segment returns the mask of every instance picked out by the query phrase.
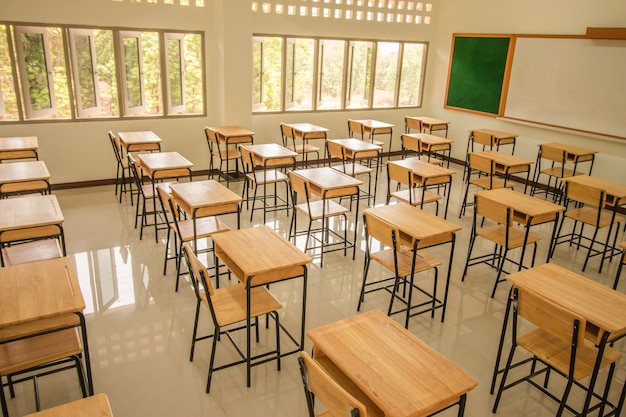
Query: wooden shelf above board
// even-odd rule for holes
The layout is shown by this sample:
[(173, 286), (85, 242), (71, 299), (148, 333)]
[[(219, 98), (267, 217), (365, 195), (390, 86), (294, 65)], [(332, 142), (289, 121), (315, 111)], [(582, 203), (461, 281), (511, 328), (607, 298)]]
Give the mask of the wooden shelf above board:
[(593, 27), (588, 27), (586, 31), (586, 38), (593, 39), (622, 39), (626, 40), (626, 28), (615, 28)]

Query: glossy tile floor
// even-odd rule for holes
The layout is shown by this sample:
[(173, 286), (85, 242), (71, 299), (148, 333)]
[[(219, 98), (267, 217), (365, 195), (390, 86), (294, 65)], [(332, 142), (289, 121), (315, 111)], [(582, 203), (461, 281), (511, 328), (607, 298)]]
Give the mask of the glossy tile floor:
[[(115, 417), (148, 416), (154, 417), (243, 416), (267, 417), (307, 415), (296, 356), (285, 357), (278, 372), (274, 361), (252, 368), (252, 387), (246, 389), (244, 365), (214, 373), (211, 394), (205, 394), (210, 342), (198, 342), (194, 362), (188, 361), (195, 300), (187, 280), (182, 282), (180, 292), (174, 292), (174, 267), (170, 264), (167, 276), (163, 276), (164, 232), (160, 232), (158, 244), (152, 229), (145, 230), (143, 241), (134, 227), (134, 209), (127, 199), (119, 205), (112, 186), (56, 191), (66, 220), (65, 228), (68, 252), (75, 262), (85, 300), (95, 391), (108, 394)], [(465, 281), (461, 282), (471, 224), (472, 209), (460, 220), (458, 212), (462, 195), (462, 174), (459, 170), (454, 178), (448, 219), (461, 225), (453, 261), (448, 306), (444, 324), (440, 320), (440, 311), (433, 320), (428, 314), (411, 319), (409, 330), (464, 370), (478, 381), (478, 387), (469, 393), (465, 416), (490, 416), (493, 400), (489, 388), (509, 284), (501, 283), (494, 298), (489, 298), (496, 271), (484, 266), (471, 267)], [(306, 326), (311, 328), (356, 314), (357, 297), (362, 279), (363, 243), (361, 238), (355, 261), (337, 251), (325, 257), (324, 267), (319, 269), (319, 257), (310, 268)], [(556, 404), (524, 383), (504, 393), (497, 416), (550, 416), (556, 414)], [(81, 397), (73, 372), (44, 377), (40, 382), (42, 406), (46, 408)], [(292, 328), (298, 328), (302, 284), (299, 279), (270, 286), (271, 290), (284, 305), (281, 321)], [(18, 387), (17, 398), (8, 400), (12, 417), (35, 411), (31, 384), (25, 383)], [(557, 249), (554, 262), (579, 272), (584, 254), (561, 244)], [(612, 285), (618, 262), (610, 263), (602, 275), (597, 274), (598, 260), (592, 260), (585, 275), (604, 284)], [(362, 310), (386, 309), (388, 295), (382, 293), (367, 295)], [(290, 218), (283, 212), (269, 215), (267, 224), (286, 236)], [(550, 228), (542, 226), (535, 231), (541, 235), (537, 264), (545, 262)], [(621, 360), (610, 397), (617, 397), (626, 376), (626, 365)], [(233, 348), (225, 340), (218, 345), (217, 362), (231, 357)], [(200, 329), (206, 332), (211, 330), (209, 315), (202, 311)], [(384, 204), (387, 180), (381, 179), (377, 204)], [(250, 227), (249, 211), (244, 208), (241, 217), (243, 227)], [(447, 259), (448, 248), (431, 251), (443, 260)], [(232, 215), (223, 218), (231, 228), (236, 228), (236, 217)], [(262, 214), (255, 211), (252, 224), (261, 224)], [(241, 183), (231, 183), (231, 188), (240, 193)], [(454, 407), (440, 415), (457, 415)], [(617, 347), (626, 352), (624, 343), (619, 341)], [(370, 274), (381, 272), (374, 266)], [(307, 340), (306, 348), (309, 352), (312, 344)], [(621, 230), (619, 240), (626, 239)]]

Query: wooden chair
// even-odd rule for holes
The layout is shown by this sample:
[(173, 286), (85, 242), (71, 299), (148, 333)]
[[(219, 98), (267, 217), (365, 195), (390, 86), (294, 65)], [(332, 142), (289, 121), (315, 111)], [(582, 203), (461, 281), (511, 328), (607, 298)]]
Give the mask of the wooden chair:
[[(408, 168), (396, 164), (388, 163), (387, 168), (388, 187), (387, 188), (387, 204), (389, 204), (391, 197), (422, 209), (424, 204), (435, 203), (436, 207), (436, 215), (438, 214), (439, 202), (442, 198), (439, 194), (433, 193), (428, 191), (419, 184), (415, 182), (413, 172)], [(396, 191), (392, 193), (392, 180), (397, 183)], [(406, 186), (406, 189), (399, 189), (403, 186)]]
[[(573, 182), (566, 181), (565, 188), (565, 207), (575, 202), (575, 207), (566, 211), (560, 223), (553, 250), (556, 245), (568, 242), (570, 247), (575, 239), (577, 249), (582, 247), (587, 249), (587, 254), (581, 271), (585, 271), (588, 262), (591, 257), (601, 256), (599, 271), (600, 273), (605, 259), (609, 259), (619, 253), (616, 247), (619, 229), (618, 224), (625, 219), (609, 210), (605, 210), (606, 200), (606, 193), (602, 189)], [(572, 232), (566, 234), (562, 234), (563, 225), (566, 219), (573, 220)], [(605, 244), (597, 241), (599, 230), (608, 228)], [(592, 237), (584, 236), (584, 225), (590, 225), (593, 229)], [(615, 231), (612, 245), (610, 244), (613, 227)], [(601, 249), (597, 249), (596, 245), (601, 245)], [(580, 230), (576, 230), (580, 222)]]
[[(347, 216), (351, 210), (332, 200), (332, 198), (338, 197), (331, 192), (325, 193), (320, 200), (314, 200), (311, 191), (309, 182), (298, 175), (288, 171), (290, 189), (292, 194), (293, 209), (288, 238), (295, 244), (298, 236), (306, 236), (303, 252), (320, 250), (320, 268), (323, 264), (324, 253), (343, 250), (345, 256), (349, 248), (353, 248), (353, 261), (355, 258), (355, 250), (356, 230), (353, 243), (348, 240), (348, 220)], [(297, 224), (297, 213), (304, 214), (308, 219), (308, 226), (306, 231), (298, 231)], [(339, 227), (335, 230), (331, 225), (330, 219), (340, 217)], [(314, 228), (312, 223), (317, 221), (322, 223), (320, 227)], [(312, 239), (318, 244), (308, 245)], [(355, 210), (358, 214), (358, 198)], [(342, 236), (339, 230), (343, 230)], [(354, 189), (356, 195), (358, 190)]]
[[(374, 410), (378, 408), (359, 389), (344, 376), (341, 382), (348, 381), (351, 390), (350, 391), (331, 376), (316, 360), (311, 358), (306, 352), (301, 351), (298, 360), (308, 409), (309, 413), (309, 417), (331, 417), (336, 416), (363, 417), (383, 414), (368, 413), (368, 409), (363, 402), (369, 402)], [(315, 413), (315, 400), (318, 399), (326, 408), (325, 412)]]
[[(367, 193), (362, 196), (368, 199), (368, 204), (371, 197), (374, 202), (375, 201), (377, 185), (375, 182), (374, 187), (374, 191), (372, 194), (372, 173), (375, 170), (369, 166), (358, 163), (356, 159), (348, 159), (345, 154), (343, 146), (337, 143), (331, 141), (327, 141), (326, 146), (328, 158), (328, 163), (330, 167), (340, 172), (350, 176), (355, 177), (363, 175), (367, 175), (368, 179), (368, 188)], [(378, 152), (364, 152), (362, 156), (369, 160), (373, 159), (376, 161), (374, 165), (378, 165)], [(333, 164), (332, 160), (339, 160), (341, 164)]]
[[(252, 207), (250, 211), (250, 221), (252, 221), (254, 210), (263, 210), (264, 216), (264, 222), (266, 212), (270, 211), (289, 210), (289, 192), (287, 184), (289, 178), (277, 168), (267, 167), (260, 168), (255, 164), (252, 152), (246, 146), (240, 146), (241, 158), (245, 173), (242, 194), (242, 198), (246, 203), (246, 208), (249, 209), (249, 202), (252, 201)], [(258, 187), (273, 187), (273, 193), (270, 195), (258, 195)], [(278, 184), (285, 184), (285, 194), (284, 198), (278, 195)], [(257, 201), (261, 201), (264, 206), (257, 208), (255, 207)], [(253, 187), (254, 191), (252, 198), (249, 194), (249, 189)], [(268, 199), (274, 199), (273, 205), (268, 204)]]
[[(365, 294), (381, 290), (389, 292), (391, 296), (387, 312), (389, 316), (405, 311), (405, 327), (408, 328), (409, 318), (429, 311), (434, 318), (435, 309), (442, 307), (442, 302), (437, 297), (438, 267), (442, 262), (428, 254), (417, 250), (419, 241), (415, 241), (411, 247), (406, 247), (400, 243), (400, 230), (391, 224), (365, 211), (364, 216), (366, 247), (365, 252), (363, 278), (357, 308), (358, 312), (364, 299)], [(371, 261), (375, 261), (395, 274), (392, 276), (371, 281), (367, 280)], [(431, 290), (423, 288), (415, 282), (415, 274), (426, 271), (434, 269), (433, 285)], [(426, 300), (414, 300), (414, 291), (426, 296)], [(380, 243), (380, 250), (373, 252), (373, 239)], [(405, 307), (394, 311), (394, 303), (396, 299)], [(408, 294), (405, 292), (408, 286)]]
[[(533, 175), (533, 186), (531, 192), (531, 196), (543, 192), (546, 196), (552, 192), (554, 201), (561, 201), (563, 189), (562, 179), (571, 177), (575, 175), (579, 175), (582, 173), (576, 173), (575, 169), (566, 168), (567, 156), (566, 150), (546, 144), (540, 144), (535, 167), (535, 171)], [(539, 181), (542, 174), (549, 177), (544, 189), (538, 189)], [(550, 166), (542, 168), (542, 164), (545, 160)], [(554, 177), (554, 185), (551, 184)]]
[[(319, 155), (320, 148), (308, 143), (308, 139), (318, 139), (325, 138), (326, 134), (324, 133), (314, 136), (296, 138), (296, 133), (292, 128), (284, 123), (280, 123), (280, 127), (283, 146), (303, 156), (303, 162), (305, 167), (308, 166), (308, 155), (312, 153), (316, 153), (317, 165), (319, 168), (320, 164), (320, 153)], [(297, 139), (303, 142), (299, 144), (296, 143), (296, 139)]]
[[(239, 167), (240, 151), (236, 148), (227, 149), (225, 144), (222, 146), (218, 140), (217, 133), (209, 127), (205, 126), (204, 130), (211, 157), (209, 163), (209, 173), (208, 178), (212, 179), (214, 175), (214, 158), (217, 157), (220, 162), (218, 174), (218, 179), (223, 176), (228, 181), (229, 176), (232, 174), (239, 174)], [(230, 161), (235, 161), (235, 170), (233, 171), (229, 170)], [(223, 169), (224, 163), (226, 166), (226, 170)]]
[[(485, 264), (497, 270), (497, 273), (491, 295), (493, 299), (498, 283), (506, 280), (500, 278), (504, 270), (504, 263), (507, 261), (518, 266), (518, 271), (522, 269), (527, 244), (533, 244), (533, 252), (531, 266), (534, 266), (537, 249), (537, 243), (541, 238), (529, 232), (529, 228), (533, 220), (531, 216), (523, 229), (515, 226), (513, 218), (513, 209), (507, 206), (489, 199), (477, 192), (474, 196), (474, 215), (467, 257), (462, 277), (463, 282), (469, 266), (480, 264)], [(472, 252), (477, 238), (482, 238), (494, 244), (494, 249), (492, 253), (485, 254), (472, 257)], [(508, 252), (515, 249), (521, 249), (519, 261), (515, 261), (508, 257)], [(491, 222), (486, 226), (482, 226), (486, 219), (496, 223), (494, 226)]]
[[(362, 124), (356, 120), (348, 119), (348, 132), (349, 138), (357, 137), (363, 140), (367, 140), (365, 136), (364, 128)], [(372, 136), (368, 141), (376, 145), (383, 146), (385, 142), (374, 140)]]
[(84, 398), (87, 394), (87, 388), (85, 380), (85, 372), (82, 360), (82, 348), (79, 336), (75, 328), (52, 332), (9, 342), (1, 345), (0, 354), (0, 377), (7, 377), (7, 383), (3, 383), (0, 392), (0, 401), (2, 409), (3, 417), (9, 417), (4, 387), (8, 385), (11, 398), (15, 398), (14, 385), (32, 379), (35, 386), (35, 402), (36, 410), (40, 411), (40, 404), (38, 384), (38, 379), (49, 374), (75, 368)]
[(423, 128), (422, 126), (422, 122), (420, 119), (412, 118), (414, 117), (405, 116), (405, 133), (410, 133), (414, 130), (415, 131), (417, 131), (417, 133), (421, 133)]
[[(230, 230), (230, 228), (215, 216), (204, 217), (193, 219), (187, 219), (185, 215), (169, 192), (169, 186), (158, 185), (157, 190), (162, 204), (171, 215), (167, 217), (168, 229), (165, 250), (163, 275), (167, 274), (167, 264), (169, 260), (175, 260), (176, 270), (176, 279), (175, 290), (178, 291), (180, 278), (182, 274), (181, 265), (183, 258), (183, 244), (191, 242), (193, 246), (195, 254), (199, 253), (198, 244), (199, 239), (209, 239), (213, 234)], [(216, 279), (216, 287), (219, 288), (219, 264), (215, 253), (213, 253), (214, 266)], [(211, 243), (204, 252), (214, 252), (213, 247)], [(173, 235), (173, 246), (171, 238)], [(169, 255), (172, 251), (173, 255)]]
[[(246, 285), (242, 283), (235, 284), (220, 288), (214, 289), (210, 281), (208, 271), (196, 256), (188, 243), (183, 243), (183, 251), (191, 274), (194, 291), (196, 295), (196, 307), (190, 355), (190, 361), (193, 361), (196, 341), (212, 338), (212, 344), (206, 390), (209, 394), (213, 372), (247, 362), (242, 349), (238, 347), (230, 332), (246, 329), (247, 314), (246, 309), (247, 292)], [(277, 367), (280, 371), (280, 327), (278, 311), (282, 306), (264, 286), (258, 286), (250, 289), (250, 317), (254, 322), (257, 344), (259, 340), (259, 316), (266, 316), (267, 321), (271, 316), (275, 322), (276, 349), (256, 356), (253, 360), (276, 354)], [(215, 367), (215, 359), (217, 343), (226, 338), (231, 341), (239, 354), (241, 359)], [(214, 329), (212, 334), (198, 337), (198, 324), (201, 305), (205, 306), (212, 318)], [(251, 365), (264, 362), (260, 361)]]
[(503, 188), (513, 188), (513, 183), (502, 178), (496, 175), (495, 161), (478, 153), (469, 152), (468, 157), (469, 162), (466, 171), (465, 181), (466, 181), (463, 201), (459, 213), (459, 219), (465, 214), (466, 207), (472, 204), (467, 202), (470, 187), (473, 186), (483, 190), (489, 190)]
[[(128, 192), (131, 196), (131, 202), (132, 204), (132, 179), (127, 157), (122, 156), (122, 150), (118, 139), (111, 130), (108, 134), (114, 153), (117, 163), (116, 173), (115, 194), (116, 196), (118, 192), (119, 187), (119, 201), (121, 204), (122, 198), (122, 194)], [(127, 184), (127, 178), (131, 181)], [(129, 189), (125, 188), (128, 184)]]
[[(526, 381), (559, 403), (559, 408), (556, 415), (560, 417), (565, 409), (579, 415), (577, 411), (567, 404), (571, 388), (575, 385), (587, 391), (588, 387), (579, 382), (592, 374), (598, 353), (598, 348), (585, 341), (586, 321), (584, 317), (548, 300), (540, 295), (527, 290), (520, 286), (512, 289), (507, 311), (512, 308), (513, 318), (511, 348), (504, 368), (499, 371), (497, 363), (493, 377), (491, 393), (493, 394), (497, 375), (503, 373), (492, 410), (496, 413), (503, 391)], [(606, 385), (610, 384), (616, 361), (623, 355), (607, 345), (602, 356), (600, 367), (612, 366), (608, 375)], [(563, 395), (559, 398), (548, 390), (549, 377), (553, 370), (567, 380)], [(532, 365), (529, 373), (513, 382), (508, 382), (509, 370), (529, 363)], [(532, 355), (525, 355), (524, 359), (514, 362), (514, 356), (519, 346)], [(519, 334), (523, 324), (526, 329), (529, 321), (535, 327), (529, 331)], [(608, 386), (604, 392), (604, 397), (594, 394), (595, 398), (604, 401), (609, 390)], [(541, 381), (534, 380), (541, 375)]]
[(109, 402), (107, 395), (103, 393), (99, 393), (82, 399), (77, 400), (25, 416), (26, 417), (69, 417), (73, 416), (88, 417), (113, 417)]
[(620, 277), (623, 267), (624, 264), (626, 264), (626, 241), (619, 243), (619, 247), (622, 251), (622, 255), (621, 255), (619, 264), (617, 270), (616, 275), (614, 280), (613, 289), (617, 289), (619, 282)]

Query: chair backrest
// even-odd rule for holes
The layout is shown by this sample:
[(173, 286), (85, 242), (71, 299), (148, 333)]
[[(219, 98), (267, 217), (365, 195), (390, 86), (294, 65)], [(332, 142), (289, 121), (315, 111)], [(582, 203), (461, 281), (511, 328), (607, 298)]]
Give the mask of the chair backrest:
[[(555, 303), (536, 293), (519, 286), (515, 286), (513, 293), (513, 297), (517, 302), (517, 314), (550, 334), (555, 336), (567, 342), (575, 342), (577, 346), (582, 347), (584, 343), (586, 321), (584, 317), (569, 310)], [(573, 339), (575, 323), (577, 326), (577, 330), (576, 339)]]
[(469, 152), (469, 164), (470, 170), (479, 171), (489, 175), (493, 175), (495, 170), (495, 161), (483, 155), (477, 153)]
[(281, 135), (283, 143), (283, 146), (287, 146), (289, 145), (289, 141), (295, 142), (295, 136), (292, 128), (289, 126), (281, 122), (280, 125)]
[(289, 184), (292, 190), (294, 205), (297, 201), (297, 195), (300, 195), (306, 198), (308, 204), (310, 196), (311, 196), (307, 180), (291, 171), (288, 171)]
[(330, 141), (326, 141), (326, 144), (329, 158), (334, 158), (338, 159), (342, 161), (345, 160), (344, 150), (343, 146), (334, 142)]
[(202, 291), (205, 291), (210, 307), (212, 308), (210, 297), (214, 294), (214, 289), (210, 281), (208, 269), (205, 267), (195, 254), (189, 243), (185, 242), (183, 245), (183, 250), (194, 286), (194, 290), (197, 296), (200, 300)]
[(130, 153), (127, 154), (128, 161), (128, 165), (135, 184), (140, 191), (140, 192), (144, 192), (142, 190), (142, 176), (139, 171), (141, 170), (137, 166), (137, 164), (134, 156)]
[(388, 163), (387, 168), (388, 178), (391, 180), (396, 181), (403, 185), (412, 186), (412, 171), (408, 168), (392, 163)]
[(114, 151), (115, 156), (118, 163), (121, 163), (122, 159), (121, 147), (117, 138), (113, 133), (112, 131), (108, 131), (108, 136), (109, 138)]
[(313, 359), (306, 352), (301, 351), (298, 359), (310, 417), (315, 417), (313, 406), (313, 398), (318, 399), (327, 409), (330, 415), (334, 417), (346, 416), (347, 417), (367, 417), (367, 411), (364, 405), (350, 394), (341, 386)]
[(213, 145), (217, 145), (218, 143), (217, 134), (214, 130), (209, 127), (205, 126), (204, 129), (206, 138), (210, 148), (212, 148)]
[(568, 201), (575, 201), (601, 209), (605, 206), (606, 200), (606, 192), (602, 189), (574, 182), (566, 181), (565, 190), (565, 196)]
[(375, 239), (385, 246), (392, 248), (396, 250), (400, 250), (399, 229), (393, 225), (366, 211), (364, 214), (364, 219), (366, 238), (371, 237)]
[(243, 165), (245, 171), (253, 171), (255, 167), (252, 151), (245, 146), (240, 144), (239, 149)]
[(472, 135), (473, 137), (473, 143), (475, 144), (479, 144), (491, 148), (493, 144), (492, 137), (490, 134), (479, 131), (473, 131)]
[(358, 134), (362, 139), (363, 133), (363, 128), (362, 124), (354, 120), (350, 119), (348, 121), (348, 130), (349, 136), (350, 138), (354, 137), (354, 134)]
[(404, 148), (418, 153), (418, 157), (422, 152), (422, 142), (420, 138), (416, 137), (406, 134), (401, 134), (401, 139), (402, 147)]
[(544, 159), (564, 165), (566, 161), (567, 153), (564, 149), (562, 149), (546, 144), (539, 145), (540, 149), (540, 153), (541, 159)]
[(405, 116), (405, 130), (408, 134), (411, 130), (411, 129), (416, 130), (419, 132), (423, 131), (422, 130), (422, 122), (420, 119), (416, 119), (408, 116)]
[(485, 197), (480, 192), (475, 194), (474, 193), (475, 207), (475, 214), (491, 220), (499, 224), (503, 224), (508, 226), (512, 226), (512, 217), (513, 211), (506, 205)]

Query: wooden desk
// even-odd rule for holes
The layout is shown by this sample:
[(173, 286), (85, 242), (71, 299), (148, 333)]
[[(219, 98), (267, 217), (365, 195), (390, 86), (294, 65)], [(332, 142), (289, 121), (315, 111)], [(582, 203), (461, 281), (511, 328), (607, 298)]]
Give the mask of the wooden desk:
[(44, 195), (24, 198), (13, 198), (0, 200), (0, 242), (1, 245), (34, 239), (58, 236), (61, 244), (62, 254), (66, 255), (63, 227), (64, 218), (55, 195)]
[[(513, 209), (513, 217), (516, 222), (526, 226), (526, 237), (527, 239), (530, 227), (536, 225), (548, 222), (554, 222), (552, 233), (549, 243), (548, 254), (546, 262), (548, 262), (552, 256), (552, 251), (553, 247), (560, 215), (566, 208), (560, 205), (506, 188), (502, 188), (479, 192), (483, 197)], [(522, 245), (522, 251), (524, 251), (526, 245)], [(523, 259), (523, 253), (521, 259)]]
[(595, 155), (599, 151), (579, 147), (568, 144), (551, 142), (552, 143), (541, 144), (563, 150), (566, 152), (567, 161), (574, 163), (574, 172), (576, 172), (576, 168), (578, 163), (590, 161), (591, 162), (589, 170), (587, 175), (591, 175), (591, 171), (593, 166)]
[[(363, 136), (367, 135), (369, 141), (373, 143), (375, 135), (385, 134), (389, 134), (389, 152), (391, 152), (392, 140), (392, 130), (395, 125), (384, 122), (376, 120), (368, 119), (362, 119), (360, 120), (352, 120), (360, 124), (361, 124)], [(363, 137), (364, 141), (367, 138)]]
[(527, 172), (527, 176), (524, 185), (524, 192), (526, 192), (529, 180), (530, 168), (534, 161), (496, 151), (489, 151), (478, 152), (477, 153), (495, 161), (496, 166), (495, 167), (496, 173), (502, 174), (505, 179), (505, 183), (509, 179), (511, 174)]
[(38, 159), (38, 139), (34, 136), (29, 136), (25, 137), (8, 137), (0, 138), (0, 161), (16, 159), (26, 159), (33, 158)]
[[(626, 295), (616, 291), (560, 266), (549, 263), (508, 275), (506, 279), (514, 285), (522, 287), (541, 295), (551, 301), (583, 316), (587, 321), (585, 338), (598, 346), (598, 359), (589, 384), (589, 390), (582, 415), (586, 415), (591, 399), (591, 395), (600, 367), (600, 360), (607, 344), (626, 335)], [(503, 325), (498, 353), (492, 381), (493, 388), (497, 372), (499, 368), (502, 346), (506, 332), (509, 307), (507, 311)]]
[(291, 128), (296, 133), (296, 137), (303, 140), (312, 139), (326, 139), (329, 129), (316, 125), (309, 123), (285, 123), (285, 125)]
[[(456, 233), (461, 230), (461, 226), (443, 219), (405, 203), (400, 203), (396, 204), (365, 209), (368, 213), (377, 217), (397, 227), (400, 231), (400, 238), (403, 243), (409, 247), (413, 247), (416, 240), (418, 241), (418, 249), (421, 249), (450, 243), (450, 251), (445, 289), (443, 298), (438, 302), (442, 310), (442, 321), (444, 321), (450, 280), (455, 243)], [(407, 324), (410, 317), (407, 315), (406, 320)]]
[(474, 129), (469, 131), (469, 136), (468, 147), (467, 152), (474, 151), (473, 147), (474, 143), (474, 133), (477, 132), (491, 137), (489, 143), (483, 145), (483, 150), (487, 145), (491, 151), (495, 145), (497, 151), (501, 145), (505, 145), (509, 144), (513, 145), (512, 147), (511, 156), (514, 152), (515, 145), (517, 136), (517, 134), (505, 132), (489, 129)]
[(118, 132), (120, 144), (127, 152), (160, 151), (161, 149), (160, 144), (162, 140), (153, 131), (131, 131), (129, 132)]
[[(409, 150), (416, 152), (419, 156), (422, 152), (426, 152), (428, 158), (428, 162), (430, 162), (432, 153), (442, 152), (445, 157), (446, 151), (448, 154), (448, 160), (447, 164), (449, 168), (451, 145), (454, 141), (453, 140), (425, 133), (406, 133), (401, 135), (402, 145), (402, 158), (406, 158)], [(420, 149), (419, 143), (421, 143), (421, 147)]]
[(434, 131), (445, 130), (445, 136), (447, 139), (448, 127), (450, 122), (429, 117), (405, 116), (405, 127), (406, 133), (410, 133), (410, 126), (412, 120), (420, 122), (422, 128), (419, 132), (426, 132), (427, 130), (430, 135)]
[(252, 228), (228, 231), (213, 236), (215, 252), (218, 257), (240, 281), (246, 285), (247, 292), (246, 307), (247, 311), (246, 334), (246, 340), (247, 386), (250, 387), (250, 368), (258, 363), (252, 362), (251, 349), (250, 320), (250, 289), (254, 287), (301, 277), (303, 278), (301, 323), (300, 336), (299, 340), (293, 337), (281, 323), (281, 327), (296, 345), (296, 349), (280, 354), (284, 356), (301, 351), (304, 346), (307, 285), (307, 264), (311, 263), (312, 259), (266, 225)]
[(177, 152), (158, 152), (160, 153), (143, 154), (137, 155), (140, 166), (145, 174), (154, 181), (160, 179), (188, 176), (191, 181), (191, 171), (192, 163)]
[[(444, 213), (444, 220), (447, 216), (448, 206), (449, 202), (452, 177), (455, 171), (435, 165), (429, 163), (421, 160), (417, 157), (394, 161), (388, 161), (388, 163), (406, 168), (413, 172), (415, 182), (421, 185), (425, 190), (430, 186), (444, 186), (444, 192), (446, 196), (446, 205)], [(387, 204), (391, 196), (390, 182), (388, 179)]]
[[(248, 150), (251, 154), (254, 167), (261, 167), (263, 171), (262, 183), (263, 187), (263, 221), (265, 224), (267, 211), (289, 210), (288, 195), (289, 190), (286, 190), (287, 194), (287, 198), (278, 197), (275, 187), (274, 198), (274, 202), (272, 206), (268, 206), (267, 202), (268, 197), (267, 190), (268, 183), (276, 185), (276, 181), (273, 182), (269, 180), (268, 172), (278, 167), (286, 167), (295, 168), (298, 153), (280, 145), (275, 143), (268, 144), (248, 145), (240, 145), (240, 147)], [(255, 210), (254, 205), (256, 198), (256, 189), (250, 218), (252, 221), (252, 216)], [(287, 184), (286, 178), (282, 173), (278, 173)], [(246, 186), (244, 183), (244, 192)]]
[(228, 125), (230, 126), (226, 126), (208, 127), (217, 133), (218, 140), (223, 142), (227, 145), (234, 144), (249, 143), (253, 143), (253, 137), (255, 133), (247, 129), (236, 126)]
[(402, 327), (379, 310), (375, 310), (309, 330), (306, 335), (313, 341), (313, 356), (337, 381), (347, 378), (354, 384), (382, 410), (387, 417), (414, 417), (427, 416), (453, 405), (459, 404), (459, 417), (464, 414), (467, 393), (477, 386), (477, 382), (463, 371), (411, 333)]
[(26, 417), (67, 417), (71, 416), (90, 417), (113, 417), (108, 398), (106, 394), (100, 393), (92, 396), (81, 399), (44, 410), (25, 416)]
[[(85, 304), (79, 284), (77, 274), (71, 259), (66, 257), (0, 268), (0, 329), (4, 336), (1, 343), (9, 342), (38, 334), (24, 331), (24, 327), (35, 329), (38, 321), (49, 320), (71, 314), (75, 314), (79, 319), (73, 327), (80, 326), (81, 330), (87, 376), (87, 383), (89, 394), (94, 393), (86, 325), (84, 316), (82, 312), (85, 308)], [(55, 329), (64, 330), (67, 326)], [(13, 333), (14, 337), (7, 337)], [(47, 327), (42, 331), (48, 331)]]
[(42, 161), (25, 161), (23, 162), (16, 162), (9, 164), (0, 164), (0, 197), (11, 194), (38, 193), (50, 194), (50, 186), (49, 182), (50, 176), (46, 164)]
[[(366, 160), (370, 162), (374, 160), (375, 179), (374, 184), (374, 192), (371, 191), (371, 175), (367, 195), (368, 203), (370, 196), (375, 204), (379, 168), (381, 164), (381, 157), (382, 147), (378, 145), (354, 138), (348, 138), (346, 139), (336, 139), (328, 140), (328, 142), (332, 142), (342, 147), (344, 156), (347, 159), (352, 161), (352, 173), (356, 172), (354, 168), (358, 160)], [(373, 164), (367, 163), (369, 167)]]

